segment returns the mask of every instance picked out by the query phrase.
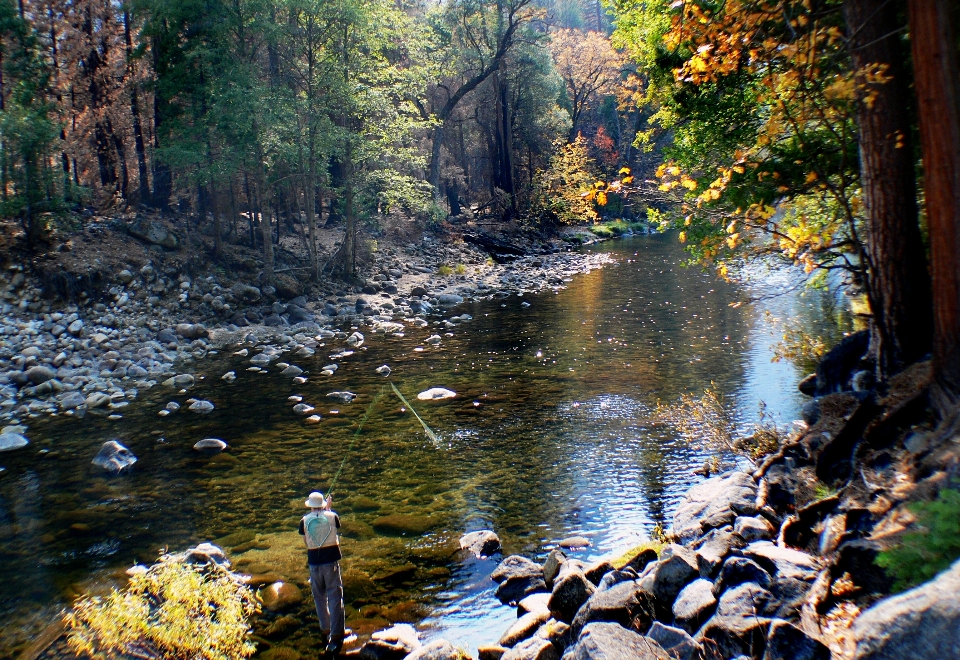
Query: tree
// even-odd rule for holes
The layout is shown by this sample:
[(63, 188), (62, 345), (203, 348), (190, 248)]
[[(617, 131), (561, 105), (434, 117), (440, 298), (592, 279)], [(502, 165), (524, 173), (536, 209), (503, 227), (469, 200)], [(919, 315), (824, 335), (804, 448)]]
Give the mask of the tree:
[(922, 142), (926, 209), (930, 239), (934, 321), (933, 344), (933, 367), (935, 380), (932, 390), (933, 403), (944, 421), (955, 420), (960, 403), (960, 68), (957, 49), (957, 9), (948, 0), (910, 0), (909, 9), (915, 85), (919, 106), (920, 137)]
[(614, 49), (606, 35), (593, 31), (584, 33), (577, 30), (561, 29), (551, 35), (550, 49), (557, 69), (565, 84), (572, 122), (568, 141), (573, 142), (579, 131), (579, 123), (584, 112), (596, 106), (598, 98), (616, 93), (625, 61), (623, 57)]

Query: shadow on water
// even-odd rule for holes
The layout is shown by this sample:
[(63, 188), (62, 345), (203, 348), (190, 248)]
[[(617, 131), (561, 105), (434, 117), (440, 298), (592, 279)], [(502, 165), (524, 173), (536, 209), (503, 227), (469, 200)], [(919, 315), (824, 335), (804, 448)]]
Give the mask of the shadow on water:
[[(116, 584), (131, 563), (152, 561), (164, 546), (176, 550), (210, 539), (225, 546), (238, 568), (265, 583), (279, 578), (300, 586), (304, 602), (283, 614), (266, 613), (256, 625), (256, 634), (271, 643), (314, 654), (319, 631), (309, 598), (304, 552), (296, 528), (307, 492), (328, 487), (371, 400), (386, 387), (347, 458), (337, 486), (335, 508), (341, 514), (348, 625), (362, 635), (395, 621), (412, 621), (467, 648), (491, 641), (515, 614), (495, 601), (488, 576), (496, 560), (463, 559), (457, 552), (457, 538), (466, 531), (489, 528), (500, 534), (506, 552), (543, 557), (562, 537), (586, 535), (593, 544), (578, 555), (587, 560), (615, 554), (643, 541), (656, 523), (668, 526), (670, 513), (705, 457), (646, 419), (656, 403), (713, 385), (740, 409), (740, 423), (753, 419), (760, 398), (783, 421), (793, 420), (802, 401), (794, 386), (802, 374), (790, 362), (770, 363), (773, 336), (762, 315), (766, 309), (836, 335), (837, 315), (819, 293), (793, 294), (731, 308), (743, 290), (678, 264), (683, 257), (674, 239), (655, 235), (601, 245), (616, 256), (619, 264), (578, 277), (567, 290), (463, 305), (455, 311), (473, 315), (435, 348), (422, 342), (437, 328), (409, 329), (404, 338), (372, 336), (328, 378), (318, 373), (344, 345), (330, 340), (308, 359), (280, 358), (308, 370), (308, 383), (297, 386), (271, 366), (265, 374), (245, 371), (250, 362), (227, 351), (196, 366), (203, 377), (187, 394), (159, 386), (144, 393), (116, 422), (90, 413), (83, 419), (59, 418), (31, 423), (29, 448), (3, 457), (0, 479), (0, 657), (12, 657), (76, 595)], [(89, 463), (102, 441), (118, 438), (140, 458), (131, 474), (108, 479)], [(391, 379), (440, 438), (434, 443), (374, 369), (385, 362), (393, 368)], [(213, 401), (217, 409), (203, 417), (182, 409), (166, 418), (156, 414), (169, 401), (184, 403), (189, 396)], [(196, 454), (191, 445), (205, 437), (223, 438), (230, 450), (213, 458)], [(313, 426), (292, 412), (292, 394), (315, 406), (323, 420)], [(458, 397), (443, 401), (415, 401), (416, 393), (431, 387), (449, 387)], [(336, 389), (357, 393), (355, 401), (343, 404), (325, 396)], [(227, 385), (218, 376), (235, 369), (238, 381)], [(759, 287), (779, 287), (767, 277)]]

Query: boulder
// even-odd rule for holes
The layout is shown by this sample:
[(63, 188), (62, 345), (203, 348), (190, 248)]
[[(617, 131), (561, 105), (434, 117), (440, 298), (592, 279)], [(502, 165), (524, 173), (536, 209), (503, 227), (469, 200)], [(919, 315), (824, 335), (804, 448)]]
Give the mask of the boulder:
[(771, 523), (764, 518), (759, 516), (750, 517), (744, 516), (740, 516), (734, 522), (734, 532), (738, 534), (748, 543), (759, 540), (767, 540), (772, 538), (776, 535), (776, 531)]
[(411, 624), (397, 624), (388, 629), (373, 633), (370, 640), (363, 645), (358, 655), (362, 660), (401, 660), (422, 646), (417, 633)]
[(744, 557), (731, 557), (724, 564), (714, 584), (714, 594), (718, 595), (726, 590), (748, 582), (753, 582), (766, 589), (770, 587), (772, 580), (770, 574), (754, 561)]
[(623, 582), (637, 580), (638, 577), (637, 572), (629, 568), (611, 571), (605, 574), (597, 586), (597, 591), (607, 589), (615, 585)]
[(776, 619), (770, 623), (763, 660), (830, 660), (831, 653), (828, 647), (808, 635), (798, 627), (786, 621)]
[(157, 335), (157, 340), (161, 343), (166, 344), (178, 341), (178, 336), (176, 332), (173, 328), (164, 328), (159, 331)]
[(84, 405), (86, 400), (82, 393), (74, 391), (64, 395), (60, 401), (61, 409), (66, 410), (74, 409)]
[(941, 660), (960, 657), (960, 584), (960, 560), (932, 580), (904, 593), (882, 600), (860, 615), (853, 626), (852, 635), (856, 642), (855, 660), (889, 660), (907, 658), (930, 658)]
[(222, 566), (229, 567), (230, 563), (229, 559), (221, 548), (209, 542), (204, 542), (186, 551), (183, 556), (184, 563), (203, 564), (213, 563)]
[(536, 632), (539, 627), (549, 619), (549, 613), (540, 611), (542, 612), (530, 612), (520, 617), (503, 633), (498, 641), (498, 645), (509, 648), (530, 637)]
[(557, 580), (553, 587), (548, 605), (551, 615), (560, 621), (570, 623), (580, 608), (595, 591), (594, 585), (581, 572), (570, 572)]
[(259, 288), (241, 283), (237, 283), (231, 288), (234, 297), (244, 302), (251, 303), (259, 301), (263, 295)]
[(583, 630), (576, 644), (568, 649), (563, 656), (563, 660), (623, 660), (628, 658), (635, 660), (670, 660), (670, 657), (658, 643), (618, 624), (597, 622), (587, 625)]
[(709, 619), (694, 637), (695, 641), (712, 650), (720, 658), (735, 658), (742, 655), (751, 658), (761, 657), (766, 641), (766, 631), (771, 619), (753, 614), (748, 615), (722, 616), (718, 614)]
[(611, 563), (605, 560), (601, 560), (587, 566), (583, 571), (584, 575), (589, 581), (595, 585), (598, 585), (604, 576), (615, 569)]
[(702, 577), (711, 577), (715, 575), (728, 555), (734, 550), (743, 548), (746, 544), (742, 537), (732, 532), (730, 526), (712, 530), (695, 543), (697, 562)]
[(655, 621), (646, 635), (650, 639), (658, 643), (670, 657), (679, 660), (699, 660), (702, 656), (703, 648), (688, 633), (681, 629), (665, 625), (658, 621)]
[(745, 547), (742, 551), (743, 555), (753, 560), (772, 573), (778, 576), (808, 581), (812, 581), (821, 567), (819, 560), (808, 553), (793, 549), (780, 547), (769, 541), (756, 541)]
[(609, 622), (630, 627), (636, 619), (641, 629), (649, 626), (653, 618), (653, 608), (646, 595), (640, 590), (638, 581), (626, 581), (603, 590), (597, 590), (583, 605), (577, 613), (571, 625), (573, 638), (578, 638), (582, 630), (591, 622)]
[(227, 443), (222, 440), (214, 438), (207, 438), (199, 441), (193, 446), (193, 450), (206, 454), (218, 454), (227, 448)]
[(92, 461), (93, 464), (111, 473), (119, 473), (136, 463), (137, 457), (127, 448), (115, 440), (104, 442), (100, 450)]
[(670, 544), (661, 551), (660, 558), (651, 574), (653, 585), (652, 590), (654, 595), (660, 602), (668, 607), (672, 604), (683, 587), (698, 577), (699, 573), (696, 556), (694, 552), (680, 545)]
[(437, 301), (440, 306), (446, 307), (455, 305), (459, 304), (463, 302), (463, 297), (456, 294), (445, 293), (438, 296)]
[(503, 654), (501, 660), (559, 660), (559, 655), (554, 646), (549, 640), (539, 637), (532, 637), (525, 640)]
[(870, 333), (867, 329), (850, 334), (824, 355), (817, 367), (815, 395), (819, 396), (851, 389), (850, 379), (854, 372), (859, 371), (859, 364), (869, 349)]
[(446, 388), (436, 387), (420, 392), (417, 396), (418, 400), (438, 400), (452, 398), (456, 397), (456, 393)]
[(721, 617), (738, 616), (769, 616), (775, 611), (778, 604), (773, 594), (755, 583), (747, 582), (726, 591), (720, 595), (715, 616)]
[(546, 592), (532, 594), (524, 598), (517, 603), (518, 611), (518, 617), (530, 612), (541, 612), (549, 614), (549, 601), (551, 594)]
[(478, 558), (490, 556), (500, 551), (501, 547), (501, 542), (499, 538), (493, 531), (487, 530), (481, 530), (468, 533), (461, 537), (459, 542), (460, 548), (469, 552)]
[(460, 651), (453, 646), (450, 642), (444, 639), (438, 639), (422, 646), (406, 656), (404, 660), (462, 660), (463, 657)]
[(566, 555), (558, 548), (553, 548), (549, 554), (543, 565), (543, 576), (546, 584), (552, 588), (553, 582), (559, 572), (562, 565), (566, 560)]
[(272, 612), (278, 612), (286, 610), (298, 605), (303, 601), (303, 597), (298, 587), (292, 584), (278, 581), (260, 590), (259, 596), (265, 608)]
[(543, 578), (543, 570), (540, 565), (524, 557), (517, 555), (512, 555), (505, 558), (489, 576), (494, 582), (501, 583), (513, 579), (535, 577)]
[(713, 591), (713, 584), (708, 580), (700, 578), (692, 582), (681, 591), (673, 604), (672, 611), (677, 625), (692, 634), (714, 613), (717, 601)]
[(478, 648), (478, 660), (501, 660), (502, 656), (510, 649), (496, 645), (488, 645), (479, 647)]
[(195, 324), (183, 323), (177, 325), (175, 329), (178, 335), (190, 340), (194, 340), (208, 337), (209, 333), (203, 324)]
[(26, 446), (30, 443), (22, 434), (13, 432), (7, 432), (3, 433), (0, 433), (0, 452), (12, 451)]
[(56, 374), (53, 370), (48, 367), (42, 366), (33, 366), (25, 372), (29, 381), (36, 385), (42, 384), (55, 378)]
[(751, 475), (740, 471), (733, 471), (710, 479), (688, 490), (674, 516), (673, 533), (680, 543), (688, 543), (695, 540), (708, 530), (732, 523), (738, 514), (749, 515), (756, 513), (756, 484)]
[(133, 236), (148, 243), (161, 246), (166, 249), (175, 250), (179, 248), (180, 242), (177, 236), (166, 228), (161, 222), (139, 216), (128, 228), (128, 232)]

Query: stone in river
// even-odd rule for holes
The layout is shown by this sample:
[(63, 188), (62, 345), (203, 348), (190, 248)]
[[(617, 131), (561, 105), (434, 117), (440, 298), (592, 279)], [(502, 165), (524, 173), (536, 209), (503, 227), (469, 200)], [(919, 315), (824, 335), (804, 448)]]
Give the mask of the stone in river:
[(79, 392), (74, 391), (66, 394), (61, 400), (60, 405), (63, 410), (68, 410), (76, 408), (85, 404), (85, 397)]
[(427, 338), (426, 343), (432, 345), (438, 345), (443, 339), (438, 335), (433, 335)]
[(315, 408), (309, 404), (301, 403), (297, 403), (293, 408), (294, 413), (305, 415), (312, 412)]
[(569, 660), (619, 660), (629, 658), (636, 660), (667, 660), (671, 658), (656, 641), (638, 634), (616, 623), (594, 622), (585, 626), (576, 644), (563, 655)]
[(400, 514), (393, 514), (378, 518), (373, 523), (374, 529), (381, 533), (395, 535), (422, 535), (434, 527), (435, 521), (432, 517), (428, 516)]
[(394, 659), (401, 660), (421, 647), (418, 634), (411, 624), (397, 624), (388, 629), (373, 633), (370, 640), (360, 649), (359, 656), (362, 660), (381, 660)]
[(438, 303), (442, 306), (450, 306), (458, 304), (463, 302), (463, 297), (459, 295), (455, 294), (441, 294), (438, 298)]
[(581, 536), (574, 536), (563, 539), (559, 543), (559, 547), (566, 549), (587, 547), (591, 545), (589, 540)]
[(444, 388), (436, 387), (421, 392), (416, 396), (420, 400), (436, 400), (456, 397), (456, 393), (450, 390)]
[(174, 401), (172, 401), (166, 404), (165, 409), (169, 410), (171, 412), (175, 412), (179, 410), (180, 408), (180, 404)]
[(327, 394), (326, 396), (333, 399), (338, 400), (342, 402), (347, 403), (351, 402), (356, 396), (356, 394), (346, 391), (335, 391)]
[(108, 405), (112, 400), (110, 396), (101, 392), (94, 392), (87, 396), (85, 403), (90, 408), (99, 408)]
[(36, 385), (38, 385), (53, 379), (56, 375), (54, 371), (47, 367), (43, 366), (34, 366), (26, 371), (26, 375), (29, 380)]
[(78, 336), (82, 331), (84, 327), (84, 322), (78, 319), (70, 323), (66, 330), (74, 336)]
[(211, 454), (219, 453), (227, 448), (227, 444), (222, 440), (214, 438), (208, 438), (198, 441), (193, 447), (193, 449), (202, 453)]
[(229, 383), (231, 383), (235, 381), (237, 377), (234, 371), (229, 371), (223, 375), (221, 379)]
[(283, 582), (276, 582), (260, 590), (260, 598), (265, 608), (272, 612), (278, 612), (300, 604), (303, 599), (301, 592), (295, 585)]
[(281, 371), (281, 375), (291, 377), (299, 376), (303, 371), (302, 369), (294, 365), (289, 365)]
[(0, 452), (10, 451), (21, 448), (28, 445), (29, 441), (21, 434), (12, 432), (8, 432), (0, 434)]
[(364, 335), (358, 332), (354, 332), (347, 338), (346, 342), (349, 346), (353, 347), (357, 347), (362, 346), (365, 340)]
[(188, 409), (196, 413), (202, 414), (206, 414), (214, 410), (215, 406), (212, 402), (204, 400), (197, 400), (190, 405)]
[(96, 457), (92, 461), (93, 464), (109, 472), (115, 473), (119, 473), (126, 469), (131, 467), (137, 461), (137, 457), (127, 448), (115, 440), (104, 442)]
[(498, 536), (493, 532), (489, 530), (482, 530), (469, 533), (460, 538), (460, 548), (469, 551), (478, 558), (493, 555), (501, 549), (501, 542)]
[(461, 651), (456, 648), (448, 641), (444, 639), (437, 639), (417, 649), (410, 654), (406, 656), (404, 660), (460, 660), (464, 657)]
[(311, 415), (305, 419), (305, 422), (310, 424), (314, 424), (319, 423), (322, 419), (320, 415)]
[(298, 376), (293, 378), (293, 383), (296, 384), (303, 384), (307, 382), (307, 378), (306, 378), (302, 376)]
[(374, 371), (379, 375), (386, 377), (390, 376), (392, 369), (387, 365), (383, 365)]

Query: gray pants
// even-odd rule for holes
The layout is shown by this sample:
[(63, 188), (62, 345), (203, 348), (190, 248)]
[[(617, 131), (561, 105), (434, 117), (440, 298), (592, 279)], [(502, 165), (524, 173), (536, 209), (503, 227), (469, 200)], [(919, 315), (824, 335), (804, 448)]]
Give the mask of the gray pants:
[(328, 643), (340, 645), (344, 640), (344, 611), (342, 579), (338, 562), (309, 566), (311, 588), (321, 629), (328, 637)]

